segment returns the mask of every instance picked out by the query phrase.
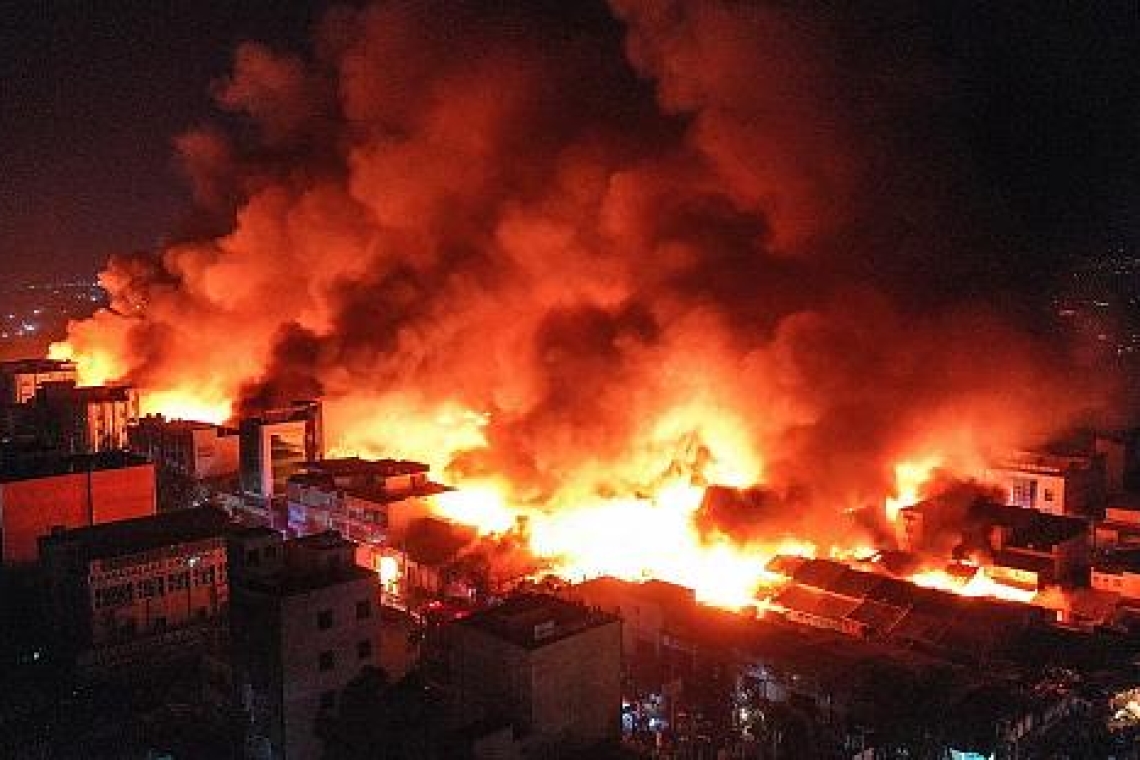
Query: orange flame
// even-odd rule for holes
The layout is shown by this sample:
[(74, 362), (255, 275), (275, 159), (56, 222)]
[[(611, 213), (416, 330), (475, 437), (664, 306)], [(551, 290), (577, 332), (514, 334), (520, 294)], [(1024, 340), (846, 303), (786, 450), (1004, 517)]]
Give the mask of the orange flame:
[(984, 567), (977, 567), (974, 573), (967, 578), (952, 575), (944, 570), (926, 570), (913, 574), (910, 579), (915, 585), (946, 591), (965, 596), (994, 598), (1001, 600), (1022, 603), (1031, 603), (1036, 595), (1036, 591), (1003, 584), (991, 578)]
[(916, 459), (900, 462), (894, 466), (895, 487), (894, 494), (885, 500), (885, 509), (887, 520), (891, 523), (896, 522), (900, 509), (916, 504), (920, 499), (921, 489), (929, 480), (935, 471), (942, 463), (942, 457), (934, 454)]

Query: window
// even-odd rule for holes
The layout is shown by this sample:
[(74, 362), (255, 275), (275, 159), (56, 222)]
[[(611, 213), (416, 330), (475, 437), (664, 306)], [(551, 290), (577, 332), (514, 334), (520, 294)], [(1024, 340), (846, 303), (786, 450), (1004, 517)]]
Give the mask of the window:
[(165, 585), (165, 578), (160, 576), (153, 578), (144, 578), (139, 581), (139, 598), (150, 598), (164, 595)]
[(264, 547), (263, 552), (264, 556), (268, 559), (275, 558), (277, 554), (277, 547), (272, 545)]
[(319, 629), (326, 630), (332, 627), (333, 623), (333, 615), (332, 610), (323, 610), (317, 613), (317, 625)]
[(169, 590), (173, 591), (189, 589), (189, 573), (185, 571), (169, 575), (167, 579), (167, 583)]
[(1043, 491), (1043, 500), (1047, 502), (1053, 502), (1053, 490), (1046, 487)]
[(212, 566), (204, 568), (195, 568), (193, 574), (195, 586), (201, 586), (214, 585), (216, 574), (215, 568)]
[(154, 632), (163, 632), (166, 628), (166, 618), (162, 616), (156, 616), (152, 621), (152, 628)]
[(246, 551), (246, 566), (258, 566), (261, 558), (257, 549), (251, 549)]
[(363, 600), (356, 603), (356, 618), (359, 620), (371, 618), (371, 606), (369, 600)]
[(331, 709), (335, 707), (336, 701), (336, 690), (324, 691), (320, 696), (320, 709)]
[(334, 653), (331, 651), (320, 652), (318, 664), (321, 671), (328, 671), (333, 669), (335, 664), (334, 659)]
[(369, 659), (372, 655), (372, 642), (369, 640), (362, 640), (357, 643), (357, 651), (358, 659)]

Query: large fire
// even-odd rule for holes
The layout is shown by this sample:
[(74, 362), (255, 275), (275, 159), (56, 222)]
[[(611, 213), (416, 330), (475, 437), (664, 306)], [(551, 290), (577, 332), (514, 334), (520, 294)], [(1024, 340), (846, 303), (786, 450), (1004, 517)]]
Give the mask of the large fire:
[[(658, 2), (611, 0), (612, 18), (578, 18), (613, 34), (565, 33), (581, 4), (505, 4), (492, 14), (458, 12), (443, 35), (430, 3), (394, 1), (334, 12), (308, 59), (251, 43), (239, 46), (231, 73), (210, 88), (228, 126), (192, 130), (176, 142), (196, 202), (184, 237), (156, 251), (114, 256), (101, 276), (111, 306), (71, 326), (51, 355), (77, 361), (82, 383), (129, 382), (140, 388), (143, 412), (218, 422), (295, 399), (322, 397), (329, 452), (417, 459), (455, 490), (436, 499), (440, 513), (489, 535), (515, 531), (558, 574), (664, 578), (696, 589), (703, 599), (731, 606), (749, 605), (764, 584), (764, 560), (778, 551), (851, 553), (880, 535), (936, 474), (973, 476), (982, 451), (1031, 445), (1086, 410), (1066, 362), (996, 310), (980, 306), (995, 254), (943, 233), (974, 228), (942, 209), (936, 183), (911, 179), (943, 176), (944, 157), (932, 148), (935, 172), (900, 150), (915, 144), (912, 116), (929, 117), (929, 102), (887, 56), (834, 56), (835, 14), (699, 0), (662, 12)], [(781, 523), (701, 521), (702, 493), (708, 485), (766, 486)], [(857, 530), (845, 518), (874, 511)], [(893, 139), (894, 123), (907, 125), (905, 140)]]

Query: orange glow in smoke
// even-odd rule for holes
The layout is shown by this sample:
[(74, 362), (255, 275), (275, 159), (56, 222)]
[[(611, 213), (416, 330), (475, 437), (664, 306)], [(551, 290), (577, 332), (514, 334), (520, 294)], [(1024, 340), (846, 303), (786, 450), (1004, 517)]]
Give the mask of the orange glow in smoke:
[(110, 352), (93, 348), (90, 352), (76, 353), (70, 343), (64, 341), (50, 344), (48, 356), (51, 360), (64, 361), (74, 361), (76, 364), (79, 386), (99, 386), (118, 379), (124, 372)]
[(508, 506), (507, 499), (507, 489), (501, 482), (488, 480), (466, 482), (461, 490), (449, 491), (434, 496), (432, 500), (438, 515), (452, 521), (473, 527), (482, 535), (505, 533), (515, 527), (520, 512)]
[(221, 424), (230, 419), (232, 412), (230, 401), (222, 399), (213, 400), (204, 394), (199, 396), (191, 393), (186, 393), (176, 390), (144, 394), (141, 400), (142, 414), (160, 414), (168, 419), (179, 419), (216, 424)]

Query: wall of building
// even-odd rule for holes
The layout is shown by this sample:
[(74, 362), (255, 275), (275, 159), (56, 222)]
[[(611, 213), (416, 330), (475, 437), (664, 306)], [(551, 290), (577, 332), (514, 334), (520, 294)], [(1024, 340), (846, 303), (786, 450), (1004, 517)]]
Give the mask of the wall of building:
[(1094, 568), (1091, 573), (1091, 585), (1094, 589), (1116, 593), (1130, 600), (1140, 600), (1140, 572), (1124, 571), (1112, 571)]
[(488, 715), (504, 714), (533, 756), (542, 756), (541, 746), (554, 743), (567, 746), (617, 738), (620, 731), (621, 676), (621, 623), (616, 621), (592, 627), (530, 650), (471, 626), (457, 625), (452, 628), (451, 667), (458, 708), (465, 720), (477, 720)]
[(239, 462), (238, 454), (239, 438), (236, 434), (223, 435), (217, 428), (195, 429), (192, 434), (193, 448), (193, 468), (189, 474), (196, 478), (202, 479), (232, 476), (238, 472)]
[[(346, 684), (358, 675), (362, 667), (380, 664), (380, 616), (375, 577), (367, 577), (341, 583), (286, 597), (282, 600), (281, 623), (282, 627), (281, 642), (283, 680), (282, 690), (285, 733), (285, 759), (320, 757), (322, 745), (314, 730), (322, 702), (322, 695), (339, 694)], [(321, 669), (321, 653), (332, 653), (332, 667), (326, 670)], [(322, 629), (319, 619), (323, 612), (331, 612), (331, 626)], [(368, 616), (358, 617), (358, 603), (367, 604)], [(366, 654), (360, 650), (364, 644), (367, 650)]]
[(0, 483), (0, 535), (3, 563), (33, 563), (37, 557), (37, 538), (49, 533), (54, 526), (74, 528), (154, 514), (156, 509), (154, 465), (148, 463), (128, 467), (93, 471), (89, 473), (71, 473), (4, 483)]
[(229, 599), (225, 545), (221, 537), (201, 542), (175, 545), (151, 552), (92, 562), (89, 568), (89, 592), (91, 627), (91, 644), (96, 647), (157, 634), (196, 623), (204, 623), (215, 619), (224, 612)]

